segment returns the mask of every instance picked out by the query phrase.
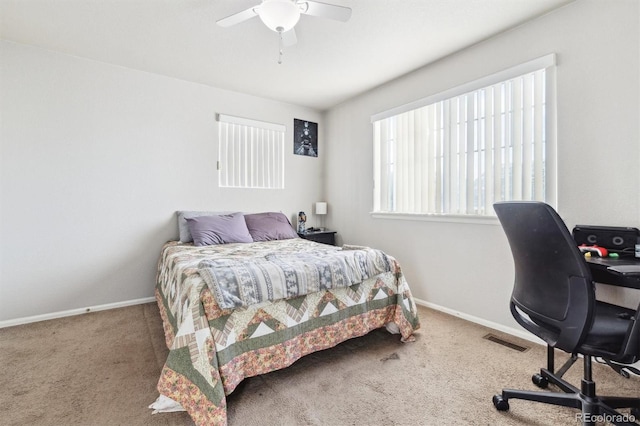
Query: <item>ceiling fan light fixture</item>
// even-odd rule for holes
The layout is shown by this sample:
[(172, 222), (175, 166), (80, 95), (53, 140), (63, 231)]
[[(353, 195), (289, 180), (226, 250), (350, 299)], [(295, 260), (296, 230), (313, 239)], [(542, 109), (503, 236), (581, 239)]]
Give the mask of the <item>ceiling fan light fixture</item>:
[(300, 18), (301, 13), (299, 8), (293, 0), (264, 0), (259, 9), (258, 13), (260, 18), (267, 27), (276, 32), (284, 32), (288, 31), (296, 25)]

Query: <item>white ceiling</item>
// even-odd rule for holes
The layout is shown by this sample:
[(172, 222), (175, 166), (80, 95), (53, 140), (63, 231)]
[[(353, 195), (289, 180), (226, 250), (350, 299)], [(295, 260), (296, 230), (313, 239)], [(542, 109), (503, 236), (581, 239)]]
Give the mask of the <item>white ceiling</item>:
[(322, 110), (329, 108), (355, 95), (568, 3), (574, 0), (322, 0), (326, 2), (351, 7), (353, 11), (350, 22), (344, 23), (303, 15), (296, 27), (298, 43), (284, 50), (283, 64), (278, 64), (278, 35), (265, 27), (258, 17), (229, 28), (218, 27), (214, 21), (257, 4), (261, 0), (0, 0), (1, 34), (2, 39), (38, 46), (104, 62)]

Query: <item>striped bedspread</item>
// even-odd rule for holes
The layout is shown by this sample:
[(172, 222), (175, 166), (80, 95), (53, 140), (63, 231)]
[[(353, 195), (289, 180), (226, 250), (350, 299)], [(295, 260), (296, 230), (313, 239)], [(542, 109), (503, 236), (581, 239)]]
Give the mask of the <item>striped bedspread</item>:
[(249, 260), (225, 259), (204, 260), (198, 265), (200, 274), (214, 295), (219, 306), (225, 309), (229, 309), (300, 296), (319, 291), (351, 286), (381, 273), (390, 271), (391, 265), (384, 252), (366, 247), (344, 250), (331, 247), (313, 252), (291, 253), (276, 253)]

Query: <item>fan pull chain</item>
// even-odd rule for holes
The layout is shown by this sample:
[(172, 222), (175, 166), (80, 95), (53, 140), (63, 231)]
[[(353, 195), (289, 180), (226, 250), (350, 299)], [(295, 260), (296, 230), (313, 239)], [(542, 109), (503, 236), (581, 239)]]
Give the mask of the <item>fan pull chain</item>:
[(278, 27), (279, 43), (279, 49), (278, 64), (282, 64), (283, 50), (283, 36), (282, 27)]

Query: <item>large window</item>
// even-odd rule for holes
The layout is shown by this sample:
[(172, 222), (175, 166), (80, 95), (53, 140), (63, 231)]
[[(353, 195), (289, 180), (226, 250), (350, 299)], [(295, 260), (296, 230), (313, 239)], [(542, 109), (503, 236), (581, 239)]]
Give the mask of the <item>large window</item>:
[(502, 200), (537, 200), (551, 202), (555, 199), (555, 163), (554, 88), (555, 56), (549, 55), (522, 65), (428, 98), (373, 116), (374, 136), (374, 212), (416, 214), (494, 216), (492, 203)]
[(276, 124), (219, 114), (219, 158), (218, 162), (219, 182), (219, 187), (258, 188), (279, 189), (284, 188), (284, 143), (285, 125)]

